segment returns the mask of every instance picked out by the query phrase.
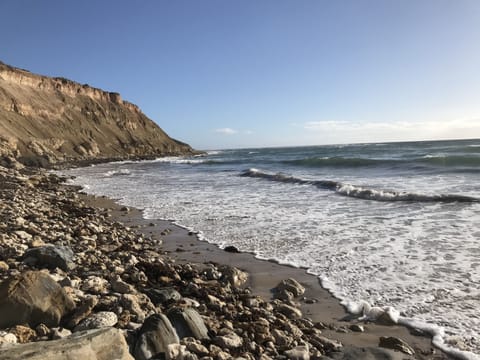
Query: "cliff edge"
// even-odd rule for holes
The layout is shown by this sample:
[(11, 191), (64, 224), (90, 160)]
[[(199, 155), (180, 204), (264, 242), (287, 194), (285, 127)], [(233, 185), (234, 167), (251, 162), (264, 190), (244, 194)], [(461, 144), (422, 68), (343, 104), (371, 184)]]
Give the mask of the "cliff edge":
[(110, 160), (152, 158), (157, 156), (189, 154), (194, 150), (186, 144), (171, 138), (135, 105), (121, 99), (120, 94), (101, 90), (63, 78), (42, 76), (0, 62), (0, 156), (4, 162), (15, 159), (26, 165), (43, 166), (50, 166), (61, 163), (89, 162)]

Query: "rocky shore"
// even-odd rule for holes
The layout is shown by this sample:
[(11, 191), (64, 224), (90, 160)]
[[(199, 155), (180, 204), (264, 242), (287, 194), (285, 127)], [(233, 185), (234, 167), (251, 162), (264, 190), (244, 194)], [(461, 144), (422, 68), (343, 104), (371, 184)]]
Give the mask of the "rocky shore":
[[(118, 220), (130, 212), (128, 208), (92, 207), (93, 200), (80, 194), (76, 188), (64, 185), (65, 179), (42, 171), (11, 164), (10, 168), (0, 167), (0, 359), (187, 359), (209, 359), (449, 359), (446, 355), (432, 349), (427, 338), (419, 337), (422, 347), (390, 335), (388, 325), (381, 328), (384, 333), (375, 337), (375, 345), (352, 345), (356, 341), (339, 341), (333, 334), (358, 340), (376, 326), (356, 319), (340, 322), (319, 321), (305, 312), (305, 306), (322, 301), (306, 296), (306, 284), (301, 280), (286, 276), (261, 293), (252, 284), (252, 274), (228, 261), (213, 261), (194, 248), (193, 238), (183, 234), (182, 241), (175, 242), (173, 225), (154, 223), (132, 225)], [(194, 258), (183, 257), (187, 242), (193, 248), (188, 251)], [(231, 247), (228, 256), (242, 256)]]

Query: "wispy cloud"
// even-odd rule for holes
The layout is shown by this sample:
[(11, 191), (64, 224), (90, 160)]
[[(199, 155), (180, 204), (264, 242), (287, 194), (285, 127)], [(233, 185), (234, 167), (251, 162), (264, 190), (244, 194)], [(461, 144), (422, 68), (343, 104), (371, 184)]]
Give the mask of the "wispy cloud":
[(234, 129), (230, 128), (218, 128), (220, 129), (215, 129), (214, 132), (226, 135), (232, 135), (238, 133), (238, 131)]
[(457, 138), (478, 137), (480, 134), (480, 119), (456, 119), (454, 120), (422, 121), (414, 121), (370, 122), (333, 120), (319, 121), (311, 121), (303, 124), (304, 129), (314, 133), (321, 134), (337, 141), (380, 141), (413, 140), (444, 138)]

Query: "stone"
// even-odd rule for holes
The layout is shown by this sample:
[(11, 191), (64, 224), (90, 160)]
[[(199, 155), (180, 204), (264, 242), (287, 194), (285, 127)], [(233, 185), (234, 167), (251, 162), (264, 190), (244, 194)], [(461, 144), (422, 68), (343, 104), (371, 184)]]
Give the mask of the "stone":
[(308, 346), (297, 346), (292, 349), (287, 351), (285, 351), (285, 354), (289, 360), (308, 360), (310, 359), (309, 348)]
[(106, 292), (107, 284), (108, 286), (108, 282), (107, 280), (97, 276), (89, 276), (83, 283), (81, 287), (82, 290), (88, 292), (95, 294), (101, 294)]
[(36, 332), (38, 336), (42, 337), (47, 336), (49, 336), (51, 331), (50, 330), (45, 324), (39, 324), (35, 329)]
[(379, 347), (381, 347), (398, 351), (402, 352), (408, 355), (413, 355), (416, 353), (415, 352), (407, 343), (400, 339), (395, 337), (380, 337), (379, 343)]
[(75, 305), (73, 301), (67, 293), (48, 274), (38, 271), (27, 271), (23, 273), (9, 278), (0, 285), (0, 328), (5, 328), (21, 324), (27, 324), (31, 327), (35, 327), (41, 323), (51, 327), (58, 326), (62, 317), (74, 309)]
[(282, 280), (274, 289), (275, 292), (278, 292), (287, 291), (293, 294), (294, 297), (298, 297), (304, 294), (305, 293), (305, 289), (299, 282), (292, 278), (287, 278), (289, 279)]
[(0, 261), (0, 271), (7, 271), (9, 269), (9, 265), (5, 262), (4, 261)]
[(218, 268), (220, 269), (219, 270), (222, 274), (221, 280), (229, 283), (233, 286), (238, 288), (242, 286), (247, 282), (248, 278), (248, 274), (245, 272), (238, 269), (234, 267), (228, 266), (222, 266)]
[(120, 279), (116, 279), (112, 281), (111, 282), (111, 287), (114, 292), (117, 292), (122, 294), (133, 293), (135, 292), (135, 288), (131, 285), (127, 283)]
[(70, 330), (65, 328), (60, 327), (58, 328), (53, 328), (52, 331), (52, 339), (55, 340), (62, 339), (70, 336), (73, 333)]
[(351, 331), (358, 332), (363, 332), (365, 331), (363, 326), (358, 324), (353, 324), (349, 326), (349, 328)]
[(0, 360), (42, 360), (46, 359), (53, 360), (78, 359), (101, 360), (135, 360), (129, 353), (127, 344), (125, 338), (120, 330), (112, 328), (104, 328), (100, 329), (90, 330), (76, 333), (66, 338), (49, 341), (43, 341), (17, 345), (12, 347), (4, 348), (0, 348)]
[(310, 340), (312, 344), (320, 344), (325, 350), (330, 351), (337, 351), (343, 347), (342, 343), (338, 341), (331, 339), (325, 337), (317, 334), (318, 335), (313, 335)]
[(298, 319), (302, 317), (302, 313), (301, 310), (289, 305), (281, 303), (276, 308), (277, 311), (283, 314), (289, 318), (290, 319)]
[(117, 316), (114, 312), (104, 311), (94, 313), (90, 315), (79, 323), (75, 328), (75, 332), (79, 331), (99, 328), (108, 327), (112, 327), (119, 321)]
[(1, 333), (0, 331), (0, 348), (6, 345), (8, 345), (17, 344), (18, 340), (16, 336), (13, 334), (2, 331)]
[(19, 343), (26, 343), (31, 341), (36, 338), (37, 335), (35, 331), (29, 327), (24, 326), (20, 325), (16, 325), (14, 328), (10, 329), (10, 332), (16, 336), (18, 340)]
[(180, 338), (189, 337), (193, 337), (197, 339), (209, 339), (208, 331), (202, 318), (196, 310), (192, 308), (187, 308), (183, 309), (177, 308), (173, 308), (168, 312), (168, 316), (177, 333)]
[(67, 323), (68, 328), (73, 328), (79, 324), (82, 320), (89, 316), (93, 309), (98, 303), (98, 299), (94, 296), (88, 296), (82, 301), (81, 305), (76, 308), (74, 312), (70, 317)]
[(167, 304), (173, 302), (181, 300), (182, 298), (181, 294), (178, 291), (171, 287), (162, 288), (158, 289), (154, 288), (146, 290), (145, 292), (147, 295), (155, 305), (163, 304)]
[(164, 314), (154, 314), (146, 319), (139, 331), (133, 349), (133, 354), (136, 360), (147, 360), (160, 353), (167, 353), (169, 344), (179, 343), (179, 339), (169, 319)]
[(74, 256), (73, 252), (69, 247), (65, 246), (60, 246), (46, 245), (42, 246), (33, 248), (27, 250), (24, 255), (23, 260), (26, 263), (41, 267), (53, 269), (57, 267), (65, 271), (67, 271), (74, 268), (75, 265), (73, 261)]
[(220, 336), (216, 336), (213, 340), (213, 342), (217, 345), (222, 348), (235, 349), (241, 347), (243, 344), (243, 339), (234, 332), (229, 330), (225, 335)]
[(232, 253), (239, 253), (240, 251), (234, 246), (226, 246), (224, 249), (224, 251)]

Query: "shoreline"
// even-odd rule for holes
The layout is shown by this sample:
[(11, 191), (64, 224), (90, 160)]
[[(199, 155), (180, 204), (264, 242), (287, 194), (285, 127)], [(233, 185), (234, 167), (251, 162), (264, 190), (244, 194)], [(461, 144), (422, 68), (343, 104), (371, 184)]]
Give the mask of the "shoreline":
[[(167, 220), (144, 219), (143, 210), (118, 204), (115, 200), (107, 197), (87, 194), (81, 191), (83, 200), (91, 206), (103, 209), (110, 209), (112, 218), (153, 238), (163, 240), (161, 247), (168, 255), (180, 263), (208, 263), (233, 266), (245, 271), (250, 275), (247, 285), (252, 291), (253, 295), (259, 296), (267, 301), (272, 299), (272, 290), (282, 279), (293, 278), (306, 287), (304, 297), (300, 302), (300, 308), (303, 314), (314, 322), (318, 322), (324, 325), (322, 332), (326, 337), (340, 342), (346, 346), (365, 347), (379, 347), (379, 337), (390, 336), (403, 340), (415, 350), (415, 359), (457, 359), (432, 345), (432, 336), (402, 325), (382, 325), (377, 323), (356, 321), (330, 292), (322, 287), (319, 278), (312, 274), (307, 273), (306, 269), (300, 268), (270, 260), (258, 259), (251, 253), (230, 253), (211, 243), (201, 240), (197, 236), (186, 229)], [(364, 332), (357, 332), (348, 328), (353, 324), (364, 326)], [(170, 230), (167, 235), (161, 235), (166, 229)], [(403, 360), (406, 355), (402, 353), (396, 352), (402, 355)]]

